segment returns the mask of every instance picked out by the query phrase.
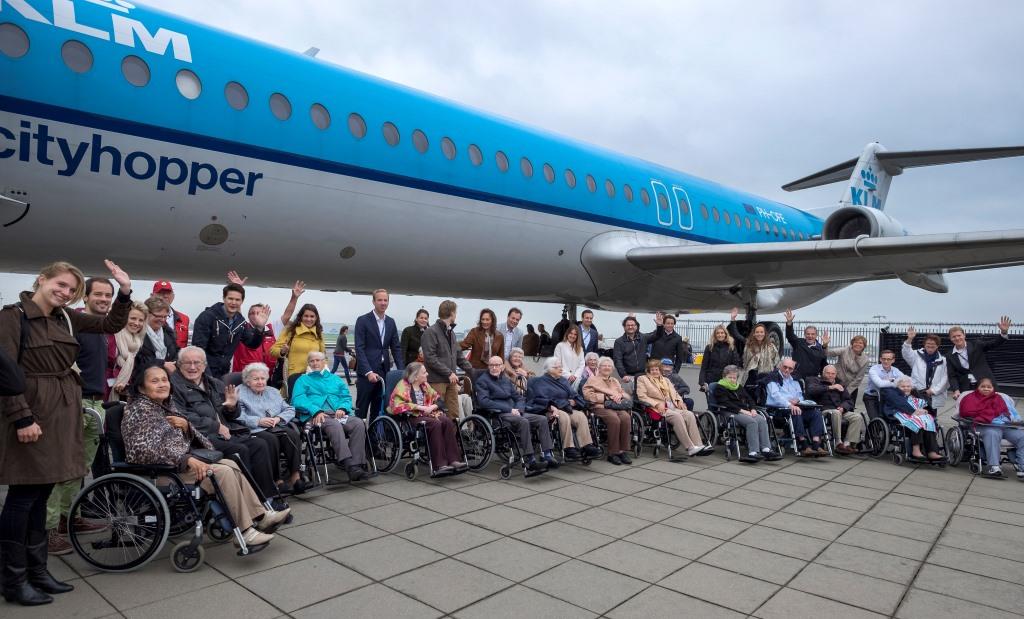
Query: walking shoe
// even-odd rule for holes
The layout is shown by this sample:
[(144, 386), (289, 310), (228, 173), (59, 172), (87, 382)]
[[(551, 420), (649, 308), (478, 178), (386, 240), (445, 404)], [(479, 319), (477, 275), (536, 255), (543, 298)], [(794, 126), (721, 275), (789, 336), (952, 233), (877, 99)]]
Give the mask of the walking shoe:
[(449, 465), (445, 465), (435, 469), (435, 475), (446, 474), (454, 472), (454, 468)]
[(812, 447), (807, 446), (800, 451), (800, 455), (804, 457), (818, 457), (815, 451), (810, 448)]
[(848, 445), (840, 443), (840, 444), (836, 446), (835, 451), (840, 454), (847, 455), (856, 454), (857, 450)]
[(47, 532), (48, 537), (47, 542), (47, 550), (49, 555), (57, 556), (71, 553), (73, 548), (69, 542), (60, 535), (58, 534), (57, 529), (49, 529)]
[(607, 461), (614, 465), (621, 466), (622, 462), (621, 458), (617, 455), (610, 455), (607, 457)]
[(546, 463), (548, 470), (554, 470), (559, 468), (560, 464), (557, 460), (553, 455), (545, 455), (544, 458), (544, 462)]
[(1015, 474), (1019, 482), (1020, 481), (1024, 482), (1024, 471), (1019, 471)]
[(626, 452), (621, 452), (623, 453), (618, 454), (620, 460), (623, 464), (630, 465), (632, 464), (632, 460)]
[(749, 454), (742, 455), (739, 459), (740, 462), (747, 463), (751, 463), (751, 464), (759, 462), (761, 458), (759, 458), (757, 454), (753, 453), (747, 453)]
[(364, 480), (367, 476), (367, 472), (363, 468), (362, 466), (357, 465), (354, 465), (346, 467), (346, 472), (349, 478), (349, 482), (356, 482)]
[(290, 512), (290, 507), (283, 510), (268, 510), (255, 526), (260, 532), (267, 532), (275, 529), (283, 523), (287, 518)]
[[(262, 532), (255, 527), (249, 527), (242, 535), (247, 547), (260, 546), (268, 544), (275, 536), (272, 534)], [(237, 539), (233, 535), (232, 539), (235, 546), (240, 546)]]
[[(76, 533), (92, 533), (102, 531), (107, 529), (106, 525), (92, 523), (80, 517), (76, 517), (74, 521), (74, 528)], [(67, 516), (61, 516), (58, 524), (57, 531), (58, 535), (66, 536), (68, 533)]]
[(580, 453), (578, 449), (574, 447), (564, 449), (564, 456), (565, 460), (569, 461), (580, 460)]
[(687, 456), (694, 456), (698, 455), (703, 451), (704, 447), (695, 445), (687, 450)]
[(601, 452), (600, 448), (592, 443), (585, 446), (582, 450), (584, 454), (591, 458), (595, 458), (600, 456)]
[(816, 453), (818, 457), (824, 457), (829, 455), (828, 451), (823, 446), (819, 446), (816, 450)]
[(783, 456), (773, 450), (763, 451), (762, 454), (766, 461), (777, 461), (783, 459)]
[(698, 453), (698, 456), (704, 456), (712, 454), (715, 450), (714, 446), (710, 445), (704, 445), (700, 453)]
[(535, 459), (527, 463), (526, 465), (528, 472), (535, 473), (545, 472), (548, 470), (548, 466), (544, 461)]
[(1003, 479), (1004, 475), (1001, 467), (990, 467), (983, 472), (983, 476), (987, 478), (996, 479)]

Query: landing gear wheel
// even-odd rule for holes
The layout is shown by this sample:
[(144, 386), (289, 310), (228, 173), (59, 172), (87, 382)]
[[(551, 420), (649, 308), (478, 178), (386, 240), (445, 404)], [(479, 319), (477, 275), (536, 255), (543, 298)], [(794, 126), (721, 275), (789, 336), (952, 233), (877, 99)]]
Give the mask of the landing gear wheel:
[(406, 464), (404, 472), (407, 479), (411, 481), (416, 479), (418, 470), (418, 468), (415, 462), (410, 462)]
[(511, 470), (510, 465), (506, 464), (502, 465), (499, 471), (500, 478), (503, 480), (508, 480), (511, 476)]
[(193, 572), (203, 565), (205, 558), (205, 550), (202, 545), (191, 548), (191, 541), (183, 541), (174, 546), (171, 553), (171, 561), (173, 566), (176, 571), (184, 573)]

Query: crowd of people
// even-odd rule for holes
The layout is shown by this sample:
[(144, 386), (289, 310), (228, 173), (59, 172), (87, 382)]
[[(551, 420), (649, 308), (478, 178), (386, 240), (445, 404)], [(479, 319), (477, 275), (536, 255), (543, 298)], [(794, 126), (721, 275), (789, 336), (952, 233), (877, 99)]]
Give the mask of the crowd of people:
[[(255, 302), (243, 317), (246, 279), (231, 271), (219, 302), (208, 307), (193, 321), (176, 307), (173, 284), (157, 280), (145, 302), (132, 301), (132, 280), (119, 266), (107, 260), (110, 277), (87, 278), (74, 266), (60, 261), (43, 269), (19, 302), (0, 311), (0, 402), (5, 432), (0, 438), (0, 483), (10, 486), (0, 519), (4, 598), (24, 604), (42, 604), (73, 587), (55, 580), (46, 569), (46, 555), (70, 553), (67, 531), (88, 532), (101, 525), (68, 516), (69, 507), (89, 468), (101, 474), (110, 457), (99, 452), (105, 402), (125, 401), (122, 432), (129, 462), (174, 465), (186, 480), (207, 486), (214, 478), (247, 545), (266, 545), (290, 511), (284, 496), (304, 492), (300, 425), (312, 426), (331, 447), (337, 463), (354, 483), (367, 477), (367, 423), (378, 414), (406, 415), (425, 424), (433, 472), (457, 473), (469, 466), (457, 439), (457, 420), (476, 408), (487, 409), (511, 429), (529, 472), (539, 474), (573, 460), (601, 454), (588, 416), (597, 416), (607, 430), (607, 460), (617, 466), (630, 465), (631, 411), (640, 408), (653, 423), (662, 420), (688, 456), (706, 456), (716, 448), (702, 437), (689, 387), (678, 372), (694, 355), (688, 340), (675, 330), (676, 317), (657, 312), (652, 332), (644, 333), (637, 317), (627, 316), (608, 356), (600, 356), (600, 334), (588, 309), (577, 323), (564, 315), (549, 335), (544, 325), (520, 327), (524, 312), (513, 306), (500, 324), (496, 312), (484, 308), (461, 341), (456, 335), (457, 303), (442, 301), (433, 324), (424, 308), (403, 331), (387, 312), (391, 296), (383, 289), (372, 291), (372, 310), (356, 319), (351, 347), (346, 326), (339, 333), (330, 370), (320, 312), (312, 303), (295, 309), (306, 286), (297, 280), (282, 314), (272, 319), (270, 305)], [(959, 401), (959, 415), (985, 424), (991, 476), (1000, 476), (998, 445), (1004, 438), (1017, 446), (1019, 478), (1024, 480), (1024, 432), (1012, 401), (999, 396), (984, 352), (1006, 341), (1011, 322), (1003, 316), (997, 336), (969, 342), (959, 327), (949, 330), (953, 351), (942, 355), (939, 336), (927, 335), (921, 348), (914, 348), (916, 332), (911, 328), (899, 353), (912, 370), (908, 377), (895, 367), (896, 352), (883, 350), (877, 364), (867, 357), (865, 339), (857, 335), (844, 348), (829, 348), (829, 334), (807, 325), (797, 337), (792, 312), (787, 310), (785, 335), (793, 355), (784, 357), (763, 323), (741, 330), (735, 309), (730, 323), (717, 326), (704, 349), (697, 382), (711, 405), (733, 416), (745, 439), (747, 464), (781, 459), (769, 439), (770, 423), (758, 413), (753, 390), (763, 386), (764, 405), (790, 410), (801, 456), (822, 457), (826, 420), (836, 429), (835, 452), (855, 454), (865, 427), (856, 408), (861, 382), (867, 381), (865, 404), (908, 429), (915, 459), (939, 460), (934, 414), (949, 396)], [(535, 376), (524, 360), (543, 355), (542, 370)], [(403, 373), (389, 394), (384, 380), (392, 369)], [(197, 456), (203, 449), (221, 455), (212, 462)], [(562, 459), (555, 454), (555, 438), (561, 439)]]

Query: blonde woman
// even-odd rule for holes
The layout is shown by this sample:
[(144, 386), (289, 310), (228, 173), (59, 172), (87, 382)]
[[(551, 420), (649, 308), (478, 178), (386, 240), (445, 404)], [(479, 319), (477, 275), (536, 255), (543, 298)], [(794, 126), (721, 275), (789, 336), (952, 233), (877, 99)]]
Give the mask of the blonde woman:
[(573, 324), (566, 327), (562, 341), (555, 346), (554, 356), (561, 361), (563, 369), (563, 376), (575, 387), (583, 371), (585, 358), (578, 326)]
[(778, 364), (781, 358), (779, 348), (768, 336), (767, 329), (763, 323), (757, 323), (746, 339), (741, 335), (737, 326), (736, 319), (738, 315), (738, 308), (732, 308), (731, 319), (727, 330), (737, 344), (743, 347), (742, 363), (742, 373), (740, 377), (740, 384), (744, 385), (756, 381), (758, 375), (772, 372)]
[(112, 369), (113, 391), (119, 395), (123, 396), (131, 381), (136, 356), (146, 337), (145, 328), (148, 315), (148, 308), (142, 303), (133, 303), (126, 326), (114, 336), (117, 354), (116, 363)]
[(719, 382), (722, 377), (724, 368), (730, 365), (742, 366), (742, 360), (736, 349), (735, 342), (724, 324), (718, 324), (713, 331), (709, 343), (705, 348), (699, 374), (698, 382), (702, 390), (706, 392), (708, 384)]

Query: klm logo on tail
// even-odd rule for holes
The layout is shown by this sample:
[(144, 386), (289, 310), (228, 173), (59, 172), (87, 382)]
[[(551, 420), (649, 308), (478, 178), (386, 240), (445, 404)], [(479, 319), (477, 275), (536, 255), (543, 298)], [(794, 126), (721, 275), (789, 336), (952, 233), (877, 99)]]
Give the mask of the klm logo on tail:
[(866, 206), (880, 210), (884, 200), (876, 194), (878, 187), (878, 176), (870, 166), (861, 170), (859, 175), (861, 188), (851, 184), (850, 189), (850, 194), (851, 205)]
[(864, 186), (870, 191), (875, 191), (877, 188), (877, 175), (869, 168), (860, 171), (860, 175)]

